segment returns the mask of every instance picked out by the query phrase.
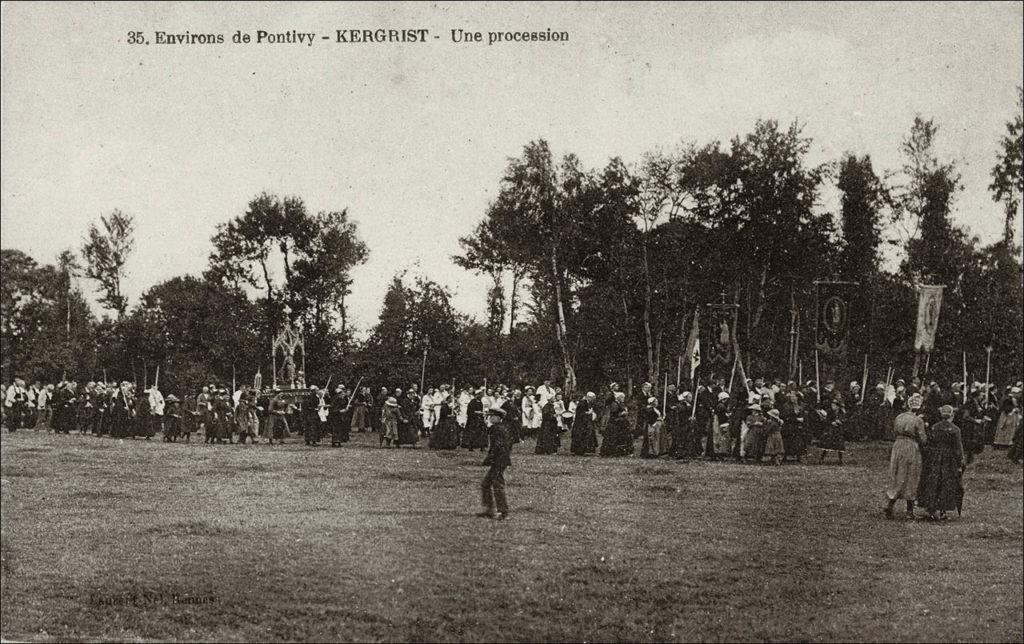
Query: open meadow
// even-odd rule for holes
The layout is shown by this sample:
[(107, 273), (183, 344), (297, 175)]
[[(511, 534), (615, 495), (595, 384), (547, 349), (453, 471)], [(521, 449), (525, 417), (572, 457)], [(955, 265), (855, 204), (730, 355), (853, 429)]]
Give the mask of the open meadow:
[(414, 641), (917, 640), (1022, 641), (1022, 469), (990, 449), (968, 470), (965, 515), (945, 523), (883, 519), (888, 444), (855, 444), (843, 464), (809, 462), (775, 467), (719, 463), (534, 455), (532, 441), (516, 446), (508, 475), (512, 516), (503, 522), (477, 518), (481, 453), (378, 449), (375, 435), (358, 435), (343, 449), (307, 448), (296, 438), (284, 446), (192, 445), (22, 431), (2, 436), (2, 637), (27, 640), (359, 640)]

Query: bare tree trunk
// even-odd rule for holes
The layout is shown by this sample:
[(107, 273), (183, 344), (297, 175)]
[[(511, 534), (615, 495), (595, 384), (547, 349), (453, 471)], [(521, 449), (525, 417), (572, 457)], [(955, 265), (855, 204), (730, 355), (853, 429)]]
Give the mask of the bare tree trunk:
[(561, 355), (565, 372), (565, 391), (570, 395), (575, 391), (576, 379), (567, 339), (567, 329), (563, 303), (562, 288), (557, 256), (557, 244), (551, 244), (550, 259), (552, 271), (552, 278), (555, 292), (557, 317), (556, 324), (556, 336), (561, 351)]
[(657, 385), (660, 381), (661, 365), (662, 367), (661, 356), (661, 350), (664, 331), (663, 327), (659, 329), (655, 343), (654, 358), (654, 369), (651, 382), (657, 389)]
[(343, 286), (340, 294), (339, 309), (341, 320), (341, 335), (344, 340), (347, 336), (347, 308), (345, 300), (347, 288)]
[(759, 325), (765, 306), (765, 289), (767, 277), (767, 266), (763, 266), (759, 282), (756, 308), (752, 316), (752, 322), (751, 327), (755, 328)]
[(259, 262), (262, 269), (263, 274), (267, 291), (267, 295), (268, 301), (272, 301), (273, 297), (273, 286), (272, 281), (269, 275), (268, 267), (264, 258), (260, 258)]
[(512, 267), (512, 281), (511, 292), (509, 298), (509, 314), (510, 318), (509, 327), (509, 337), (511, 338), (513, 334), (516, 321), (516, 317), (518, 301), (518, 294), (519, 284), (523, 275), (523, 269), (516, 267)]
[(650, 279), (647, 244), (645, 239), (642, 245), (644, 274), (645, 299), (643, 315), (646, 347), (647, 368), (648, 380), (653, 378), (656, 382), (656, 372), (653, 343), (650, 318), (650, 311), (652, 306), (651, 297)]
[(631, 327), (627, 301), (624, 287), (622, 287), (620, 292), (624, 318), (624, 326), (626, 338), (626, 349), (627, 381), (632, 378), (633, 367), (632, 340)]

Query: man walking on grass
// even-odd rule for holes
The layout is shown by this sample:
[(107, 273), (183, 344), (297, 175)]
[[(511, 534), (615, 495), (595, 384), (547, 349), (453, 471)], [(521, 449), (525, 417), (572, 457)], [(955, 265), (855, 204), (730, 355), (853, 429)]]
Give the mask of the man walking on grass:
[(492, 408), (485, 411), (485, 421), (488, 427), (488, 432), (490, 440), (490, 448), (483, 464), (490, 467), (481, 484), (483, 510), (477, 516), (502, 520), (508, 517), (508, 504), (505, 489), (504, 470), (511, 465), (509, 432), (504, 424), (505, 411), (500, 408)]

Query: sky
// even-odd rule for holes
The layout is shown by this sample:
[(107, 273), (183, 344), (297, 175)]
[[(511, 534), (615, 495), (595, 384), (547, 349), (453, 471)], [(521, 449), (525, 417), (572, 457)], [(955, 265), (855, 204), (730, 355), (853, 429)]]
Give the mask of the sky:
[[(700, 144), (748, 133), (758, 118), (799, 119), (814, 142), (811, 162), (835, 161), (846, 152), (871, 155), (877, 171), (900, 167), (899, 144), (918, 113), (939, 123), (939, 155), (958, 164), (965, 188), (956, 201), (955, 220), (988, 242), (1002, 231), (1002, 210), (987, 190), (1000, 136), (1016, 110), (1017, 88), (1024, 80), (1024, 6), (1020, 3), (682, 3), (406, 4), (166, 3), (69, 4), (0, 2), (2, 22), (0, 93), (0, 244), (50, 263), (63, 248), (79, 248), (89, 223), (117, 208), (136, 217), (137, 239), (124, 288), (133, 301), (153, 284), (183, 273), (200, 274), (206, 265), (216, 225), (244, 213), (248, 201), (261, 192), (300, 196), (312, 211), (348, 209), (371, 253), (368, 262), (354, 270), (349, 316), (364, 331), (375, 324), (388, 283), (399, 269), (421, 273), (452, 288), (456, 309), (482, 318), (488, 280), (459, 269), (449, 260), (485, 212), (508, 162), (532, 139), (547, 138), (557, 156), (573, 151), (588, 167), (601, 167), (614, 155), (636, 162), (643, 153), (689, 140)], [(339, 43), (319, 38), (348, 29), (430, 29), (427, 43)], [(231, 44), (231, 34), (294, 31), (317, 33), (312, 44)], [(486, 43), (488, 31), (545, 31), (568, 31), (569, 42)], [(224, 34), (223, 45), (157, 45), (155, 32)], [(483, 32), (484, 43), (453, 43), (451, 29)], [(142, 31), (149, 45), (128, 45), (129, 31)]]

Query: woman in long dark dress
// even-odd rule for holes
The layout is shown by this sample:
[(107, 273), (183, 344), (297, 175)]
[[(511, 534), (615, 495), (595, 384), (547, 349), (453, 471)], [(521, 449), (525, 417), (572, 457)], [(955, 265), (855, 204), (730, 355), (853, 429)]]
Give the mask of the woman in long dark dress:
[(578, 402), (575, 409), (571, 433), (570, 452), (575, 455), (584, 455), (596, 453), (597, 443), (595, 429), (595, 423), (597, 416), (594, 406), (596, 395), (591, 392)]
[[(692, 392), (684, 391), (678, 398), (678, 403), (674, 412), (675, 420), (672, 431), (669, 455), (675, 459), (681, 459), (692, 455), (691, 450), (692, 442), (690, 434), (690, 417), (692, 409)], [(669, 413), (673, 413), (670, 405)]]
[(386, 387), (382, 387), (377, 396), (373, 397), (371, 406), (370, 419), (371, 431), (377, 432), (379, 435), (383, 435), (382, 422), (383, 424), (383, 409), (385, 402), (389, 397), (389, 393)]
[(350, 439), (351, 416), (351, 409), (350, 400), (343, 387), (339, 388), (331, 399), (327, 423), (331, 432), (331, 447), (339, 447)]
[(927, 429), (927, 441), (923, 448), (922, 469), (917, 495), (917, 503), (926, 510), (930, 519), (945, 518), (945, 513), (961, 506), (963, 490), (962, 485), (962, 472), (966, 464), (960, 429), (952, 421), (955, 412), (952, 406), (944, 405), (939, 410), (941, 420)]
[(779, 409), (782, 420), (782, 435), (786, 457), (793, 457), (798, 463), (806, 453), (806, 441), (803, 426), (803, 409), (797, 394), (792, 388), (783, 399)]
[(479, 449), (482, 451), (487, 449), (487, 433), (484, 424), (484, 412), (482, 399), (483, 391), (478, 389), (475, 396), (467, 405), (467, 419), (465, 431), (463, 432), (461, 446), (470, 450)]
[(452, 450), (458, 448), (458, 429), (453, 408), (451, 395), (449, 393), (442, 401), (438, 408), (438, 421), (429, 437), (429, 445), (430, 449)]
[(419, 396), (415, 394), (414, 390), (398, 397), (398, 402), (402, 412), (401, 421), (399, 424), (398, 439), (395, 443), (396, 447), (403, 445), (410, 445), (415, 446), (419, 439), (419, 431), (421, 423), (419, 414), (420, 400)]
[(633, 453), (634, 448), (631, 429), (629, 425), (628, 412), (625, 402), (625, 392), (615, 392), (614, 401), (608, 406), (608, 421), (600, 448), (600, 456), (627, 456)]
[(556, 454), (560, 447), (560, 436), (559, 432), (558, 421), (552, 400), (548, 399), (541, 409), (541, 425), (538, 434), (535, 453), (541, 455)]

